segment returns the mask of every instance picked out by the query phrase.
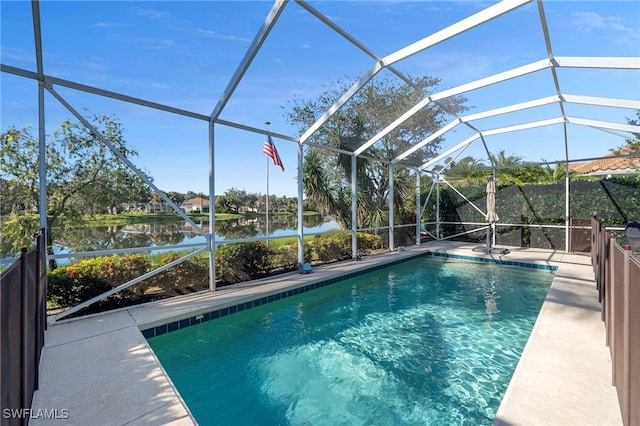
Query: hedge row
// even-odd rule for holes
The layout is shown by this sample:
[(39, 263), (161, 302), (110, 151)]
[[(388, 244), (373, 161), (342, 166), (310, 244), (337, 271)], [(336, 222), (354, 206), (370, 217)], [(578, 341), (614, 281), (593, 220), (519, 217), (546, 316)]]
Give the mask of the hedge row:
[[(76, 305), (90, 299), (144, 274), (179, 259), (181, 255), (173, 252), (154, 257), (137, 254), (122, 256), (105, 256), (82, 260), (72, 265), (58, 268), (48, 273), (48, 307), (63, 307)], [(242, 282), (276, 273), (295, 270), (297, 266), (297, 244), (279, 245), (267, 245), (260, 241), (222, 245), (216, 248), (216, 276), (220, 285)], [(165, 297), (208, 289), (209, 278), (208, 256), (196, 256), (115, 294), (96, 305), (108, 308), (129, 305), (141, 300), (155, 297)], [(313, 261), (322, 263), (351, 259), (351, 234), (347, 233), (321, 234), (305, 245), (304, 258), (305, 262)], [(358, 233), (358, 246), (364, 252), (383, 249), (383, 238), (379, 235)]]
[[(595, 212), (605, 226), (615, 226), (624, 227), (629, 221), (640, 219), (640, 180), (633, 178), (618, 178), (593, 181), (576, 180), (570, 182), (569, 201), (569, 215), (571, 219), (589, 219)], [(496, 196), (496, 210), (499, 217), (499, 224), (547, 225), (565, 225), (565, 183), (554, 184), (512, 185), (498, 188)], [(440, 194), (440, 220), (444, 222), (457, 222), (457, 225), (443, 225), (441, 233), (443, 237), (459, 234), (475, 228), (460, 224), (460, 222), (484, 223), (485, 217), (480, 211), (486, 211), (486, 195), (484, 186), (455, 187), (479, 209), (476, 209), (455, 191), (448, 187), (442, 187)], [(565, 248), (565, 229), (542, 228), (543, 229), (518, 226), (497, 226), (497, 244), (554, 249)], [(484, 242), (485, 232), (474, 232), (454, 239), (476, 242)], [(432, 216), (435, 208), (435, 196), (432, 195), (431, 208), (426, 210)], [(424, 221), (433, 221), (434, 217), (426, 217)]]
[[(596, 181), (574, 181), (570, 183), (569, 204), (569, 214), (571, 218), (590, 218), (595, 211), (606, 226), (624, 226), (630, 221), (640, 219), (640, 182), (628, 178)], [(563, 183), (544, 185), (514, 185), (498, 188), (496, 196), (496, 210), (502, 223), (547, 224), (564, 224), (565, 208), (565, 185)], [(452, 222), (484, 222), (484, 216), (449, 187), (441, 189), (441, 220)], [(486, 208), (485, 188), (478, 186), (456, 188), (478, 207), (483, 212)], [(435, 204), (433, 199), (429, 204)]]

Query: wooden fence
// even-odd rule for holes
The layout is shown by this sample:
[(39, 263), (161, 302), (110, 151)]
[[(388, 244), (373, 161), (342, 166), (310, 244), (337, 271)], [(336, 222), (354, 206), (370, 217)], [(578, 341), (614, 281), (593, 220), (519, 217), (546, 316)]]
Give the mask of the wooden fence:
[(640, 425), (640, 262), (631, 255), (631, 247), (627, 245), (622, 247), (616, 242), (614, 233), (607, 231), (594, 216), (591, 222), (591, 257), (602, 309), (602, 316), (606, 329), (606, 343), (610, 350), (612, 362), (612, 382), (617, 391), (624, 426)]
[(38, 387), (38, 370), (41, 352), (44, 342), (44, 333), (46, 326), (46, 298), (45, 293), (46, 277), (45, 254), (43, 238), (39, 235), (36, 239), (36, 247), (30, 250), (22, 249), (20, 258), (0, 275), (0, 425), (28, 425), (33, 394)]

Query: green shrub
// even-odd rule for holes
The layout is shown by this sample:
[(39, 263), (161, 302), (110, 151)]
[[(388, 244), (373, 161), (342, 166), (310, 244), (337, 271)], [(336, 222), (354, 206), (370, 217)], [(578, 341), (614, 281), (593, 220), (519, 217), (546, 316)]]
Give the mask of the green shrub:
[(324, 234), (316, 236), (313, 242), (313, 247), (320, 261), (325, 263), (340, 260), (349, 259), (352, 257), (351, 246), (351, 234), (347, 233), (337, 233), (335, 234)]
[[(170, 291), (182, 293), (186, 290), (198, 291), (205, 290), (209, 287), (209, 271), (208, 256), (200, 257), (196, 256), (189, 259), (158, 274), (154, 275), (151, 279), (150, 285), (161, 288), (166, 291)], [(182, 257), (182, 255), (174, 252), (170, 252), (162, 255), (158, 261), (153, 264), (152, 269), (166, 265)]]
[(216, 247), (216, 277), (224, 282), (233, 283), (245, 281), (263, 276), (270, 271), (272, 251), (263, 242), (259, 241), (258, 242), (234, 243)]
[[(149, 271), (149, 263), (145, 257), (137, 254), (122, 256), (105, 256), (82, 260), (76, 264), (58, 268), (48, 273), (47, 279), (48, 287), (47, 294), (49, 302), (56, 306), (72, 306), (87, 300), (140, 276)], [(139, 283), (123, 291), (122, 294), (142, 294), (146, 289), (146, 284)]]
[[(72, 265), (58, 268), (48, 273), (48, 301), (50, 305), (62, 307), (76, 305), (140, 276), (152, 270), (175, 261), (180, 258), (182, 254), (172, 252), (161, 255), (145, 256), (137, 254), (122, 256), (104, 256), (84, 260)], [(280, 271), (295, 270), (297, 266), (297, 243), (268, 246), (260, 241), (218, 246), (216, 250), (216, 278), (225, 283), (236, 283), (262, 277), (276, 270)], [(162, 290), (169, 294), (180, 294), (190, 291), (207, 290), (209, 282), (209, 264), (207, 256), (196, 256), (165, 270), (142, 282), (111, 296), (111, 300), (143, 295), (151, 285)], [(321, 262), (331, 262), (351, 258), (351, 233), (334, 233), (317, 236), (312, 242), (307, 242), (304, 247), (304, 262), (311, 262), (314, 251)], [(358, 233), (358, 241), (360, 249), (366, 251), (383, 248), (382, 236), (373, 234)]]
[(272, 270), (276, 269), (289, 270), (294, 270), (297, 266), (297, 244), (289, 244), (287, 245), (283, 245), (270, 248), (271, 253), (270, 268)]
[(357, 232), (358, 247), (359, 251), (363, 252), (379, 250), (384, 248), (384, 244), (382, 235), (376, 234), (365, 233)]

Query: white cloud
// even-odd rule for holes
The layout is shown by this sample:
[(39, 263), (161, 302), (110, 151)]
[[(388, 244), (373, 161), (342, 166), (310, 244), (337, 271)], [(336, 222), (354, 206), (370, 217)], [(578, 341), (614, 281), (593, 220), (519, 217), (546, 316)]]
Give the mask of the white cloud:
[(99, 73), (103, 73), (109, 70), (109, 67), (103, 64), (98, 63), (94, 62), (90, 62), (85, 64), (86, 67), (89, 71)]
[(117, 36), (113, 38), (125, 44), (136, 46), (140, 48), (148, 49), (153, 50), (162, 50), (171, 48), (175, 48), (177, 44), (174, 40), (170, 39), (165, 39), (150, 37), (133, 37)]
[(200, 35), (217, 39), (229, 41), (233, 41), (250, 42), (250, 39), (231, 34), (232, 35), (223, 34), (215, 31), (199, 28), (195, 31)]
[(98, 21), (91, 26), (94, 28), (115, 28), (124, 27), (128, 27), (131, 25), (121, 23), (113, 22)]
[(1, 54), (3, 62), (17, 64), (15, 63), (24, 64), (35, 64), (34, 54), (28, 50), (17, 48), (3, 46)]
[(306, 43), (302, 45), (301, 48), (303, 49), (307, 49), (311, 48), (311, 45), (310, 45)]
[(569, 24), (580, 31), (587, 33), (593, 30), (611, 30), (628, 32), (632, 32), (633, 30), (623, 24), (624, 18), (617, 16), (603, 16), (595, 12), (573, 12), (569, 19)]
[(151, 19), (164, 19), (171, 18), (171, 14), (169, 12), (165, 12), (153, 9), (135, 8), (134, 13), (139, 16), (147, 17)]

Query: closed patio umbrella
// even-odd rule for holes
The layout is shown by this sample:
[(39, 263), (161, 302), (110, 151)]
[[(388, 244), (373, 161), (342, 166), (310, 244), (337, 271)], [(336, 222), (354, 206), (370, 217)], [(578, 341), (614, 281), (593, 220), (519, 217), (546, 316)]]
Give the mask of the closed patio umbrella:
[(509, 249), (503, 248), (491, 248), (492, 242), (492, 235), (495, 231), (495, 223), (500, 220), (497, 214), (495, 206), (496, 202), (496, 190), (494, 176), (490, 174), (486, 187), (487, 212), (486, 215), (485, 220), (489, 225), (489, 229), (486, 235), (486, 246), (473, 247), (473, 251), (483, 251), (487, 254), (497, 253), (500, 254), (506, 254), (510, 253)]
[(486, 188), (487, 200), (487, 206), (486, 223), (494, 224), (500, 220), (495, 210), (496, 196), (496, 192), (494, 176), (490, 174), (487, 184)]

